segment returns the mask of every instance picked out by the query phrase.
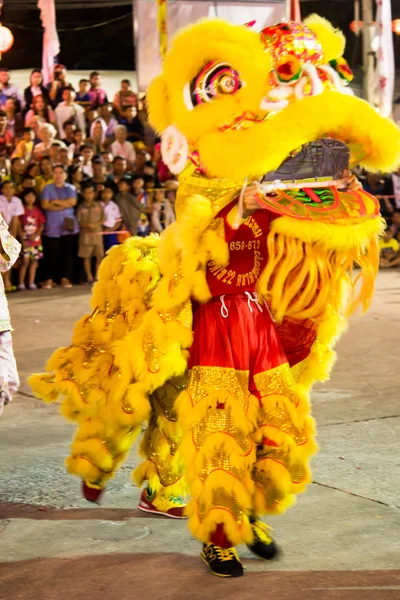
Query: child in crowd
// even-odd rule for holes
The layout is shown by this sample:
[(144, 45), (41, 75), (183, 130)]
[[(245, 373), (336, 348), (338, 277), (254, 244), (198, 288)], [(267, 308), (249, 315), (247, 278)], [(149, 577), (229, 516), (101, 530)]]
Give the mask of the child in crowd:
[(122, 219), (119, 207), (113, 200), (113, 191), (111, 185), (106, 185), (100, 193), (102, 208), (103, 206), (105, 221), (104, 219), (103, 230), (105, 233), (103, 243), (104, 241), (104, 250), (106, 251), (118, 243), (118, 236), (115, 232), (121, 227)]
[(400, 246), (399, 242), (395, 238), (393, 229), (388, 225), (384, 234), (379, 242), (380, 256), (380, 268), (387, 268), (396, 267), (400, 266)]
[(34, 137), (34, 133), (31, 127), (25, 127), (23, 130), (23, 137), (21, 141), (17, 145), (12, 156), (13, 158), (15, 157), (20, 158), (24, 160), (27, 165), (30, 162), (33, 155)]
[(144, 177), (136, 175), (132, 181), (132, 193), (133, 195), (141, 205), (143, 212), (151, 217), (152, 212), (151, 201), (151, 195), (145, 190), (144, 186), (145, 182)]
[[(14, 195), (15, 188), (13, 181), (3, 181), (2, 194), (0, 197), (0, 214), (4, 219), (8, 227), (12, 237), (16, 238), (19, 230), (19, 217), (24, 214), (24, 208), (20, 199)], [(16, 287), (12, 285), (11, 278), (11, 272), (12, 264), (3, 272), (5, 291), (10, 292), (16, 291)]]
[(160, 233), (169, 225), (175, 221), (175, 215), (171, 203), (165, 196), (165, 190), (162, 188), (154, 189), (154, 193), (152, 207), (151, 224), (153, 232)]
[(19, 284), (18, 288), (21, 292), (26, 289), (25, 282), (26, 274), (29, 267), (28, 280), (28, 290), (36, 290), (35, 278), (39, 260), (43, 257), (42, 241), (41, 236), (44, 228), (45, 218), (43, 213), (37, 204), (37, 196), (35, 191), (32, 187), (31, 189), (25, 189), (20, 196), (24, 206), (24, 214), (20, 216), (20, 232), (22, 244), (22, 263), (19, 270)]
[[(17, 368), (12, 346), (11, 327), (7, 301), (4, 291), (3, 279), (0, 276), (0, 415), (4, 405), (11, 401), (13, 395), (18, 391), (19, 385), (19, 380)], [(9, 271), (18, 258), (20, 252), (21, 246), (17, 240), (10, 234), (7, 223), (0, 215), (0, 272), (3, 274)]]
[(95, 275), (97, 279), (97, 274), (101, 261), (104, 256), (104, 251), (102, 235), (102, 226), (105, 220), (104, 209), (99, 203), (95, 201), (95, 190), (93, 185), (89, 183), (82, 188), (83, 202), (77, 209), (77, 217), (80, 227), (78, 256), (83, 259), (85, 271), (88, 283), (92, 284), (94, 281), (92, 270), (92, 258), (96, 258)]
[(84, 108), (91, 106), (91, 100), (90, 96), (88, 92), (89, 88), (89, 80), (85, 79), (81, 79), (79, 82), (79, 88), (75, 98), (75, 102), (80, 105)]
[(138, 225), (138, 230), (137, 235), (140, 237), (147, 237), (150, 233), (150, 225), (148, 217), (145, 213), (142, 213), (139, 220)]
[(131, 193), (130, 179), (127, 177), (123, 177), (118, 184), (118, 189), (119, 191), (115, 198), (115, 200), (119, 208), (126, 227), (132, 235), (137, 235), (138, 225), (140, 215), (143, 210), (142, 205), (135, 195)]

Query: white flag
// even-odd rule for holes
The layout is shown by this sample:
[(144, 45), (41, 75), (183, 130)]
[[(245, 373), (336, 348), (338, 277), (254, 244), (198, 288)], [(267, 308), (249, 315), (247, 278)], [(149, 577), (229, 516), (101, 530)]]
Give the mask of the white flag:
[(40, 11), (40, 16), (44, 30), (43, 41), (42, 64), (43, 81), (45, 85), (51, 82), (53, 78), (55, 59), (58, 55), (60, 51), (60, 47), (56, 24), (56, 19), (55, 0), (38, 0), (38, 7)]
[(379, 41), (377, 53), (377, 103), (379, 111), (385, 116), (389, 117), (392, 113), (394, 86), (394, 77), (395, 71), (392, 26), (391, 0), (376, 0), (377, 7), (376, 26), (376, 34)]

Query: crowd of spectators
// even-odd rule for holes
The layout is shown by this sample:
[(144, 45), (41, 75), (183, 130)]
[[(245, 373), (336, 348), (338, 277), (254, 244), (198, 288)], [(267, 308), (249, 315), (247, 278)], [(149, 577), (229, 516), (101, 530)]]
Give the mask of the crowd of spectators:
[(105, 251), (132, 235), (146, 236), (153, 232), (161, 233), (166, 226), (175, 220), (174, 208), (177, 182), (161, 159), (160, 144), (148, 122), (146, 98), (141, 98), (133, 91), (129, 80), (123, 79), (119, 92), (111, 99), (102, 87), (100, 73), (92, 72), (88, 79), (81, 79), (78, 91), (68, 82), (68, 73), (63, 65), (55, 65), (54, 81), (48, 86), (43, 86), (41, 69), (33, 69), (26, 89), (22, 93), (12, 82), (12, 73), (0, 66), (0, 212), (8, 223), (11, 233), (21, 241), (22, 251), (20, 259), (12, 271), (4, 274), (5, 291), (50, 289), (58, 285), (67, 288), (82, 282), (93, 283)]

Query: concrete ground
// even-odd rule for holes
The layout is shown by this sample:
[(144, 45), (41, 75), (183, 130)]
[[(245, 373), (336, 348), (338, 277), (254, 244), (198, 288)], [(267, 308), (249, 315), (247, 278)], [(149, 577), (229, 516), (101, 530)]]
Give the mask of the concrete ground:
[(224, 581), (211, 576), (198, 558), (199, 545), (190, 535), (184, 522), (150, 517), (136, 510), (140, 490), (130, 485), (129, 474), (137, 462), (135, 450), (110, 484), (100, 507), (89, 505), (80, 497), (79, 481), (65, 474), (63, 463), (74, 427), (59, 417), (57, 406), (43, 404), (33, 398), (25, 381), (30, 372), (41, 371), (53, 348), (69, 343), (72, 323), (87, 310), (89, 293), (87, 287), (76, 287), (69, 291), (58, 290), (16, 294), (9, 299), (15, 329), (14, 344), (22, 382), (21, 392), (5, 410), (0, 425), (0, 600), (117, 599), (153, 598), (177, 600), (185, 596), (194, 600), (269, 598), (276, 600), (391, 600), (400, 599), (400, 460), (399, 355), (400, 333), (400, 272), (380, 273), (373, 306), (365, 318), (353, 320), (349, 331), (339, 344), (339, 358), (329, 383), (314, 390), (313, 409), (319, 428), (320, 452), (313, 462), (314, 482), (287, 516), (269, 519), (283, 552), (279, 560), (269, 564), (258, 561), (244, 548), (239, 548), (247, 573), (241, 580)]

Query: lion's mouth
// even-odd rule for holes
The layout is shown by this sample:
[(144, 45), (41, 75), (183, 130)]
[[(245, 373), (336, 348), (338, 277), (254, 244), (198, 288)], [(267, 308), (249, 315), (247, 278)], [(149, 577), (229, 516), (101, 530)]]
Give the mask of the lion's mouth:
[(270, 193), (275, 189), (314, 188), (339, 187), (345, 183), (350, 160), (350, 149), (344, 142), (330, 138), (322, 138), (304, 145), (285, 159), (279, 168), (264, 175), (261, 182), (264, 194)]

